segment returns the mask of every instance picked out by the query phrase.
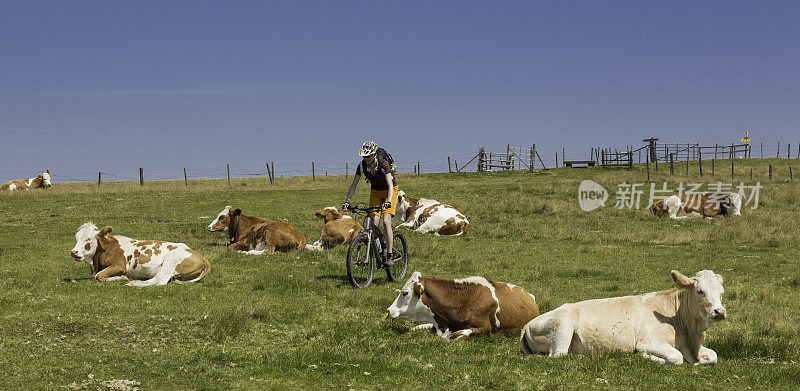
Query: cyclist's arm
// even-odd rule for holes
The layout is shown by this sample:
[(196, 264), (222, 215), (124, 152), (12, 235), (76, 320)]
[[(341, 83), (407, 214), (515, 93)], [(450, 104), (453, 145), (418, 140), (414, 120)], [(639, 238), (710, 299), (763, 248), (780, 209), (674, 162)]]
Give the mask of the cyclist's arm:
[(356, 188), (361, 176), (360, 165), (359, 165), (354, 176), (353, 177), (353, 181), (348, 191), (346, 198), (346, 202), (350, 201), (355, 192)]

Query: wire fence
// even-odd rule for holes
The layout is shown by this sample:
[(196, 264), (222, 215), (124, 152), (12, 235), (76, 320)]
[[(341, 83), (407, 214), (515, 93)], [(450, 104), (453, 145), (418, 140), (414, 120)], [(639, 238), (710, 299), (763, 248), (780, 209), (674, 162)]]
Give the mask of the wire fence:
[[(312, 177), (332, 175), (351, 175), (355, 172), (358, 161), (348, 162), (309, 162), (292, 163), (272, 162), (244, 165), (224, 165), (208, 167), (177, 167), (173, 168), (145, 167), (123, 170), (90, 172), (53, 169), (48, 170), (54, 183), (72, 182), (157, 181), (264, 177), (265, 179), (283, 177)], [(478, 155), (471, 154), (457, 155), (417, 161), (395, 161), (397, 173), (433, 173), (473, 171), (480, 171), (479, 158), (482, 148), (478, 148)], [(558, 167), (563, 167), (565, 161), (579, 160), (600, 162), (603, 151), (631, 151), (636, 153), (633, 163), (645, 163), (647, 150), (641, 148), (634, 150), (634, 146), (628, 145), (621, 149), (610, 147), (605, 148), (593, 147), (583, 151), (563, 148), (549, 153), (536, 150), (536, 169)], [(769, 143), (750, 143), (748, 154), (750, 158), (777, 158), (800, 159), (800, 143), (790, 143), (773, 142)], [(0, 184), (11, 180), (32, 178), (43, 172), (35, 170), (0, 170)], [(695, 143), (672, 143), (667, 145), (699, 146)], [(530, 169), (526, 165), (521, 164), (512, 169)], [(705, 160), (707, 151), (703, 149), (702, 154)], [(508, 149), (500, 153), (509, 153)], [(659, 155), (664, 153), (658, 149)], [(737, 153), (735, 157), (742, 155)]]

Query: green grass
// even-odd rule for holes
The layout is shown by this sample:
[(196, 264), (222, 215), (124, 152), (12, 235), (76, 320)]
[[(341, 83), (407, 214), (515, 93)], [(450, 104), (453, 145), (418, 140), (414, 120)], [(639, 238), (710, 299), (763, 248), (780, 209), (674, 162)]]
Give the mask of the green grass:
[[(689, 276), (706, 267), (725, 276), (727, 320), (711, 327), (705, 344), (719, 353), (719, 364), (713, 367), (663, 366), (630, 354), (559, 358), (522, 356), (516, 339), (499, 335), (451, 342), (424, 332), (409, 331), (413, 323), (381, 320), (402, 282), (388, 283), (383, 272), (370, 288), (354, 290), (345, 282), (345, 246), (324, 253), (300, 252), (267, 256), (248, 256), (227, 252), (224, 239), (204, 229), (225, 205), (242, 208), (244, 213), (294, 223), (312, 242), (317, 239), (322, 223), (312, 214), (323, 207), (341, 204), (348, 185), (342, 176), (279, 179), (273, 186), (260, 179), (210, 180), (145, 183), (57, 184), (47, 191), (0, 193), (0, 387), (7, 389), (105, 389), (111, 380), (132, 380), (142, 389), (461, 389), (718, 388), (797, 389), (800, 376), (800, 261), (800, 185), (787, 181), (789, 160), (736, 160), (736, 178), (749, 181), (749, 169), (763, 185), (759, 210), (744, 209), (740, 219), (658, 221), (642, 210), (616, 210), (612, 194), (606, 208), (587, 213), (577, 207), (577, 187), (582, 179), (593, 179), (615, 193), (617, 183), (645, 181), (644, 166), (629, 170), (559, 169), (538, 173), (479, 173), (399, 175), (400, 186), (410, 195), (436, 199), (454, 205), (471, 220), (471, 231), (463, 237), (437, 237), (408, 232), (412, 271), (450, 278), (477, 275), (521, 285), (534, 294), (543, 312), (567, 302), (640, 293), (671, 288), (670, 269), (678, 269)], [(74, 263), (69, 256), (77, 226), (89, 220), (132, 238), (182, 241), (212, 261), (212, 273), (201, 283), (139, 289), (89, 280), (87, 265)], [(704, 161), (705, 177), (689, 176), (691, 182), (729, 181), (730, 161), (719, 160), (713, 180)], [(661, 173), (650, 172), (656, 183), (686, 181), (684, 165), (670, 176), (660, 164)], [(354, 200), (366, 202), (368, 186), (363, 182)], [(773, 163), (775, 180), (767, 180), (767, 163)]]

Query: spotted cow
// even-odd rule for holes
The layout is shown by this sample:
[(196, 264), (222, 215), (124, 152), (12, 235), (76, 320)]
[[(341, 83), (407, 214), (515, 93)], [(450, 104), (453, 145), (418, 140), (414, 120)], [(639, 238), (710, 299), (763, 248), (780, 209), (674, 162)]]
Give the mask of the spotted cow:
[(27, 190), (39, 188), (47, 188), (51, 186), (51, 177), (49, 173), (46, 172), (41, 174), (34, 178), (19, 180), (13, 180), (0, 185), (0, 190), (7, 190), (11, 191), (16, 190)]
[(83, 261), (90, 265), (90, 276), (98, 281), (131, 280), (125, 285), (138, 286), (166, 285), (170, 281), (185, 283), (199, 281), (207, 275), (211, 268), (209, 261), (183, 243), (177, 243), (148, 240), (138, 240), (119, 235), (111, 236), (112, 227), (108, 226), (99, 231), (93, 223), (87, 222), (80, 227), (75, 235), (76, 244), (69, 254), (77, 261)]
[(422, 276), (420, 272), (414, 272), (387, 311), (386, 317), (394, 319), (400, 318), (423, 324), (415, 328), (430, 328), (440, 337), (455, 339), (498, 332), (506, 334), (516, 334), (529, 321), (539, 315), (539, 310), (534, 297), (521, 287), (507, 283), (490, 281), (482, 277), (471, 277), (460, 279), (441, 279), (429, 276)]
[(728, 193), (707, 192), (703, 193), (685, 193), (670, 196), (665, 199), (656, 201), (650, 205), (650, 210), (655, 216), (662, 217), (669, 217), (675, 219), (680, 219), (694, 217), (704, 217), (708, 218), (741, 216), (741, 212), (742, 196), (738, 193)]
[(401, 189), (398, 193), (398, 198), (395, 218), (404, 222), (396, 226), (409, 228), (424, 233), (432, 233), (435, 235), (460, 235), (466, 233), (469, 228), (469, 222), (465, 216), (449, 205), (443, 204), (435, 200), (429, 199), (408, 197)]

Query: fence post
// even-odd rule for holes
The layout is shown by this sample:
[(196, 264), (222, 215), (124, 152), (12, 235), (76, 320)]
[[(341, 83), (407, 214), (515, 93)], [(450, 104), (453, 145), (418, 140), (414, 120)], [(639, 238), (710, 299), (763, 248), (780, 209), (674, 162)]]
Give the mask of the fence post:
[(312, 180), (315, 180), (315, 162), (312, 161)]
[(346, 162), (345, 177), (346, 175), (346, 182), (348, 181), (349, 173), (349, 162)]
[(715, 175), (715, 160), (717, 159), (713, 159), (712, 162), (712, 177), (716, 176)]
[(689, 176), (690, 162), (689, 156), (687, 154), (686, 167), (686, 177), (688, 177)]
[(670, 174), (674, 174), (674, 153), (671, 153), (670, 155), (669, 153), (670, 170)]
[(790, 159), (790, 144), (787, 144), (787, 159)]
[(629, 147), (628, 156), (628, 169), (631, 170), (633, 169), (633, 159), (632, 157), (633, 155)]
[(650, 171), (649, 166), (650, 154), (647, 154), (646, 152), (646, 163), (647, 177), (648, 183), (650, 180)]
[(227, 171), (227, 178), (228, 186), (232, 185), (231, 184), (230, 177), (230, 168), (229, 163), (226, 163)]
[(750, 180), (752, 180), (752, 176), (753, 170), (751, 167), (750, 172)]
[(268, 181), (271, 183), (272, 183), (272, 175), (270, 170), (270, 166), (269, 162), (266, 162), (265, 165), (266, 165)]
[(772, 166), (773, 165), (769, 164), (769, 180), (772, 180)]
[(456, 169), (456, 172), (460, 172), (457, 161), (458, 160), (454, 159), (454, 165)]
[(734, 143), (731, 143), (730, 158), (733, 159), (735, 158), (734, 149)]
[(761, 155), (760, 153), (762, 160), (764, 156), (763, 155), (763, 142), (760, 143), (760, 147)]
[(277, 178), (275, 178), (274, 161), (272, 161), (271, 164), (271, 183), (273, 183), (273, 181)]
[(793, 181), (793, 177), (792, 168), (793, 167), (789, 166), (790, 180), (791, 181)]
[(731, 162), (731, 179), (734, 180), (734, 161), (736, 160), (732, 159)]
[(535, 156), (536, 152), (535, 147), (537, 145), (533, 144), (530, 151), (530, 164), (529, 168), (530, 172), (534, 172), (535, 168)]
[(417, 174), (419, 175), (421, 172), (421, 167), (420, 162), (417, 162)]
[(555, 156), (555, 164), (554, 168), (558, 167), (558, 155), (556, 151)]
[(186, 167), (183, 168), (185, 180), (185, 186), (188, 187), (188, 177)]
[(448, 172), (451, 173), (452, 173), (451, 163), (451, 159), (448, 155), (447, 161), (448, 159)]
[(565, 149), (566, 148), (562, 147), (562, 166), (565, 166), (565, 159), (566, 161), (565, 154)]
[(714, 155), (714, 159), (718, 158), (717, 157), (718, 149), (718, 144), (715, 144)]
[(483, 147), (482, 146), (479, 150), (478, 163), (478, 170), (479, 172), (484, 170), (484, 160), (485, 148)]
[(701, 177), (703, 176), (702, 165), (702, 150), (698, 148), (698, 152), (697, 152), (699, 168), (699, 172)]
[(779, 140), (776, 153), (776, 158), (779, 158), (780, 142)]
[(140, 186), (143, 186), (143, 168), (140, 167), (139, 169), (140, 177)]
[(101, 184), (101, 174), (103, 173), (99, 172), (98, 173), (98, 180), (97, 184), (99, 188)]

